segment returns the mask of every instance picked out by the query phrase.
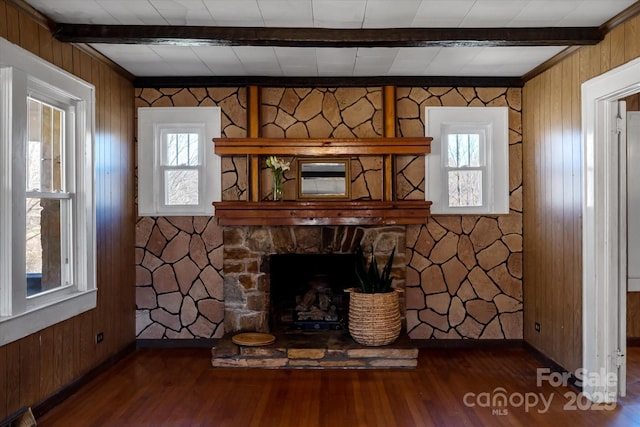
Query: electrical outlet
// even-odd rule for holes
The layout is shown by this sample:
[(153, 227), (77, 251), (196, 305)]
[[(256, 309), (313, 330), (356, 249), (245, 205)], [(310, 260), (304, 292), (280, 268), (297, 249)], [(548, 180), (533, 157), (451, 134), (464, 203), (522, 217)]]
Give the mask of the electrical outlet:
[(100, 332), (96, 334), (96, 339), (95, 337), (96, 343), (97, 344), (98, 344), (102, 342), (104, 338), (104, 336), (103, 332)]
[(535, 321), (535, 326), (534, 324), (535, 330), (536, 332), (540, 332), (541, 331), (541, 327), (540, 323), (536, 322)]

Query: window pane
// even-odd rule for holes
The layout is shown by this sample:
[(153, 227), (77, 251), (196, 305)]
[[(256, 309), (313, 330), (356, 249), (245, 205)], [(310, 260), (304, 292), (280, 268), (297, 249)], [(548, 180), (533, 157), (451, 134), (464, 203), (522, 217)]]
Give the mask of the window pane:
[(447, 149), (448, 153), (447, 160), (447, 166), (456, 168), (469, 167), (477, 167), (481, 166), (480, 161), (480, 134), (449, 134), (447, 140)]
[(165, 170), (165, 205), (199, 205), (198, 182), (198, 176), (199, 172), (196, 170)]
[(165, 165), (170, 166), (196, 166), (199, 164), (198, 153), (199, 134), (195, 133), (166, 133), (166, 156)]
[(63, 157), (64, 111), (31, 98), (28, 98), (28, 105), (29, 112), (28, 133), (29, 141), (27, 149), (27, 173), (26, 177), (27, 191), (40, 191), (47, 192), (64, 191), (63, 170), (62, 161)]
[(478, 170), (457, 170), (457, 171), (448, 171), (449, 207), (482, 206), (482, 171)]
[(61, 237), (61, 201), (57, 200), (33, 198), (26, 198), (26, 255), (27, 297), (49, 290), (62, 286)]

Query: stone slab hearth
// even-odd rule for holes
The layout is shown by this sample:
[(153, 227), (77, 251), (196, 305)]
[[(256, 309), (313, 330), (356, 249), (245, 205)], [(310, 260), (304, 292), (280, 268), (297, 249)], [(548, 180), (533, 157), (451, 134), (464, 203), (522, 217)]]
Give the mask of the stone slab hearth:
[(224, 336), (212, 349), (212, 366), (232, 368), (286, 368), (353, 369), (408, 368), (416, 368), (418, 351), (407, 335), (401, 335), (393, 344), (377, 347), (364, 346), (357, 343), (350, 337), (347, 331), (328, 331), (323, 333), (311, 332), (288, 333), (276, 334), (276, 340), (273, 344), (259, 347), (239, 346), (231, 342), (232, 333)]

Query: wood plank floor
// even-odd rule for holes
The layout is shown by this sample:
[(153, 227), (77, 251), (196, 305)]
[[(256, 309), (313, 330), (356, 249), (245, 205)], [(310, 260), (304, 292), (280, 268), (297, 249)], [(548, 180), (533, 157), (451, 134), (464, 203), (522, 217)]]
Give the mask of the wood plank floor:
[[(573, 388), (553, 387), (546, 381), (540, 388), (536, 384), (536, 369), (545, 365), (526, 349), (476, 350), (420, 350), (418, 369), (413, 370), (272, 370), (211, 368), (207, 349), (145, 349), (136, 351), (38, 420), (39, 427), (58, 426), (172, 426), (286, 427), (399, 426), (640, 426), (640, 347), (629, 348), (628, 395), (612, 410), (585, 407), (587, 401), (580, 399), (572, 407)], [(511, 401), (505, 406), (484, 407), (483, 397), (496, 395), (503, 387)], [(541, 400), (527, 410), (518, 396), (532, 400), (534, 394), (552, 402), (547, 411)]]

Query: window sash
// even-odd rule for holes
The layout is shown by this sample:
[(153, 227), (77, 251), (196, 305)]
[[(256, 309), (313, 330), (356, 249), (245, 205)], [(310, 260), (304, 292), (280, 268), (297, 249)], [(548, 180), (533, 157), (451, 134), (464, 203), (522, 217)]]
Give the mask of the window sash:
[[(464, 213), (465, 210), (480, 209), (485, 208), (488, 204), (490, 193), (488, 186), (490, 181), (490, 172), (487, 159), (490, 155), (490, 147), (487, 141), (486, 127), (462, 122), (460, 123), (448, 123), (442, 126), (441, 138), (441, 181), (444, 185), (442, 190), (440, 202), (449, 208)], [(480, 204), (476, 205), (460, 206), (451, 204), (451, 200), (455, 195), (451, 194), (450, 189), (450, 172), (455, 171), (475, 171), (473, 170), (481, 171), (482, 178), (480, 185)], [(478, 135), (479, 141), (478, 166), (469, 166), (467, 165), (454, 167), (449, 165), (449, 137), (452, 135)]]
[[(202, 204), (202, 197), (204, 169), (202, 165), (198, 166), (158, 166), (159, 175), (158, 180), (161, 184), (161, 196), (159, 199), (162, 208), (166, 209), (190, 207), (198, 206)], [(168, 171), (197, 171), (197, 176), (198, 186), (197, 191), (198, 203), (194, 204), (172, 204), (168, 203), (169, 195), (168, 183), (166, 177)]]

